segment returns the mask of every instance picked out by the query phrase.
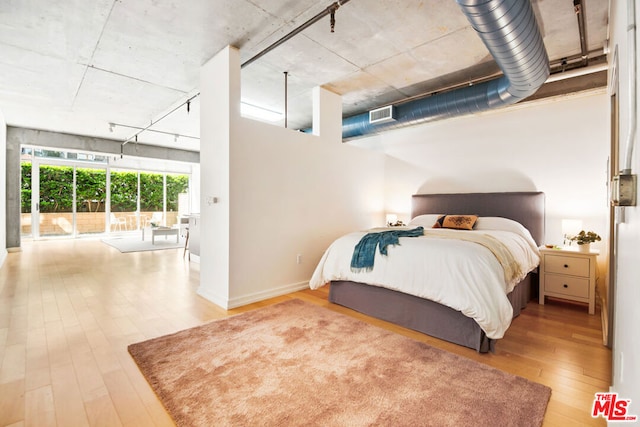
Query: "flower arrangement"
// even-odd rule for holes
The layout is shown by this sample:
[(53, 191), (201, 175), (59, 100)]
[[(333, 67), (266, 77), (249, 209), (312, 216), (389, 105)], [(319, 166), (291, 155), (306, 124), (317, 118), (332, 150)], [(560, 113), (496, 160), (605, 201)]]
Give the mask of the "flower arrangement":
[(576, 235), (568, 238), (571, 241), (575, 241), (579, 245), (583, 245), (592, 243), (601, 240), (601, 237), (596, 233), (592, 231), (586, 231), (582, 230)]

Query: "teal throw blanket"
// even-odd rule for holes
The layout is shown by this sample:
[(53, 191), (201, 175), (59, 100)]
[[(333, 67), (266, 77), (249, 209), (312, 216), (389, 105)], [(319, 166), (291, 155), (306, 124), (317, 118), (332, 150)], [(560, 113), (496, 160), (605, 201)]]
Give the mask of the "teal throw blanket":
[(423, 236), (424, 228), (420, 226), (413, 229), (407, 229), (393, 230), (378, 232), (367, 233), (358, 243), (354, 249), (351, 262), (351, 271), (356, 272), (371, 271), (374, 265), (375, 253), (377, 246), (382, 255), (387, 255), (387, 247), (390, 245), (398, 245), (400, 237), (414, 237)]

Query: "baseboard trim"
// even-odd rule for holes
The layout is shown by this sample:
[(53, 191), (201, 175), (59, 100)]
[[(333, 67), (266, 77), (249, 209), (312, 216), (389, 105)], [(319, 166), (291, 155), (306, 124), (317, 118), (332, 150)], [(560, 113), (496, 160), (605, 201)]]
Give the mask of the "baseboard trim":
[(232, 298), (229, 301), (229, 309), (240, 307), (249, 304), (284, 295), (306, 289), (309, 287), (309, 282), (307, 281), (290, 284), (257, 292)]
[(201, 286), (197, 289), (196, 293), (203, 298), (222, 308), (226, 310), (229, 309), (228, 304), (228, 299), (209, 292)]
[(221, 307), (226, 310), (237, 308), (242, 306), (295, 292), (309, 288), (309, 281), (303, 281), (261, 291), (232, 298), (221, 297), (206, 290), (201, 287), (197, 290), (197, 294), (211, 302)]
[(608, 308), (603, 297), (598, 294), (599, 301), (601, 310), (600, 311), (601, 315), (602, 333), (603, 345), (609, 346), (609, 339), (608, 334), (609, 330), (608, 323)]

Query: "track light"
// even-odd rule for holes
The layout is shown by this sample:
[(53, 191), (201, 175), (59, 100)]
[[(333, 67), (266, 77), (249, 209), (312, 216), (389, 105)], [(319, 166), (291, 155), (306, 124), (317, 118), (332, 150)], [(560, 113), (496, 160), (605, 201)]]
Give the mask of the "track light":
[[(150, 128), (186, 104), (188, 113), (190, 110), (190, 104), (193, 99), (200, 95), (200, 93), (198, 93), (191, 97), (186, 101), (178, 106), (167, 112), (156, 120), (151, 120), (150, 124), (143, 128), (132, 126), (120, 125), (130, 128), (138, 129), (137, 133), (123, 141), (123, 145), (128, 143), (135, 139), (136, 144), (138, 134), (146, 131), (166, 134), (170, 134), (172, 133), (151, 129)], [(200, 138), (196, 137), (185, 135), (178, 135), (188, 138), (198, 139)]]
[(109, 130), (112, 134), (114, 132), (115, 124), (113, 123), (109, 123)]

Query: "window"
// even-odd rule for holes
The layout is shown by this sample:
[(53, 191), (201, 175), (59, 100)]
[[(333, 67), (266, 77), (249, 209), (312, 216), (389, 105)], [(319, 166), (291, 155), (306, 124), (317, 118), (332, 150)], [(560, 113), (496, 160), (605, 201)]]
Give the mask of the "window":
[[(76, 235), (109, 231), (107, 224), (111, 224), (110, 231), (116, 231), (112, 225), (117, 224), (118, 231), (133, 231), (150, 224), (150, 220), (169, 226), (179, 223), (179, 213), (189, 213), (188, 196), (190, 175), (114, 167), (109, 164), (117, 159), (97, 154), (43, 149), (25, 146), (22, 150), (21, 205), (21, 231), (23, 236), (33, 236)], [(191, 168), (184, 165), (177, 165), (176, 170)], [(144, 163), (143, 159), (136, 159), (134, 163)], [(107, 223), (107, 211), (111, 214)], [(166, 161), (159, 166), (167, 166)], [(118, 164), (127, 164), (118, 160)]]

